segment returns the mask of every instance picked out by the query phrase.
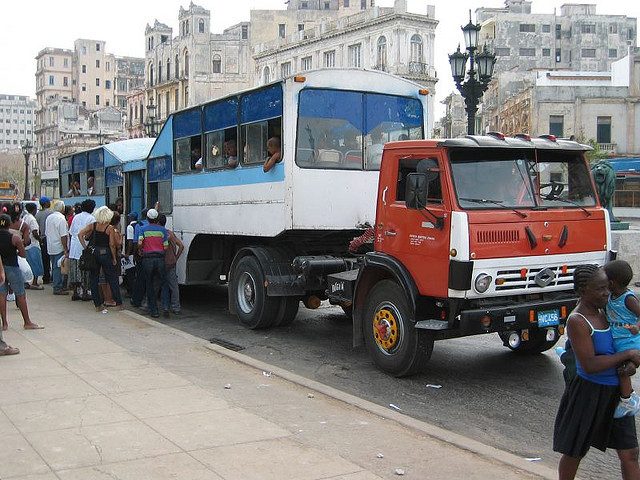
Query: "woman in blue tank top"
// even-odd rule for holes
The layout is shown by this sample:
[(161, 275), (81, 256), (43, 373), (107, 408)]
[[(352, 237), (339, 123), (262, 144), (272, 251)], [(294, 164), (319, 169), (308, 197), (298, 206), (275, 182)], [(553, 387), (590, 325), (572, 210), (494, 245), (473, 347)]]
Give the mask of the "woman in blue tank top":
[(640, 467), (638, 463), (638, 445), (635, 427), (635, 418), (630, 416), (614, 419), (613, 415), (619, 398), (619, 382), (616, 368), (627, 361), (640, 366), (640, 350), (634, 350), (615, 353), (612, 333), (603, 310), (609, 297), (608, 279), (603, 269), (594, 264), (576, 267), (574, 274), (574, 285), (579, 297), (578, 304), (567, 320), (567, 334), (576, 358), (576, 375), (566, 387), (557, 414), (554, 427), (553, 449), (562, 454), (558, 469), (560, 480), (574, 480), (581, 460), (591, 446), (603, 451), (607, 448), (617, 449), (625, 479), (640, 479)]

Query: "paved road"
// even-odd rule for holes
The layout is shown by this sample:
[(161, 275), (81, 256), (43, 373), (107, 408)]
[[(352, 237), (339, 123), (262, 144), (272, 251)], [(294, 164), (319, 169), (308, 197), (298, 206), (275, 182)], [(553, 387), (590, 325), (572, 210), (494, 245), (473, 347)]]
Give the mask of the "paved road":
[[(437, 342), (427, 373), (407, 379), (395, 379), (377, 370), (370, 361), (364, 348), (352, 349), (351, 344), (351, 324), (338, 307), (325, 307), (312, 311), (302, 308), (297, 319), (290, 327), (260, 331), (246, 330), (226, 309), (226, 288), (211, 289), (191, 287), (183, 291), (184, 312), (181, 316), (161, 321), (205, 339), (216, 338), (242, 347), (243, 353), (382, 405), (395, 404), (406, 414), (527, 458), (540, 457), (545, 464), (555, 468), (558, 457), (551, 449), (552, 428), (556, 409), (563, 390), (562, 366), (553, 351), (533, 357), (518, 357), (504, 348), (496, 334)], [(602, 453), (593, 449), (582, 463), (581, 478), (616, 479), (621, 477), (615, 452)], [(440, 389), (430, 388), (427, 384), (442, 385)]]

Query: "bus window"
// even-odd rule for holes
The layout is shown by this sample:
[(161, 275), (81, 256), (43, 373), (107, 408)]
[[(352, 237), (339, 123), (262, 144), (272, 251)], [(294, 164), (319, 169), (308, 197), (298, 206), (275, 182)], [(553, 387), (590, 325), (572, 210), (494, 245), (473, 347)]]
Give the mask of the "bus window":
[[(194, 171), (199, 170), (197, 163), (202, 161), (201, 136), (197, 135), (192, 137), (182, 138), (175, 141), (176, 173)], [(200, 167), (202, 167), (202, 163), (200, 163)]]
[(362, 169), (363, 152), (362, 148), (363, 130), (363, 94), (358, 92), (318, 89), (306, 89), (299, 94), (299, 110), (296, 161), (299, 166), (314, 168), (356, 169)]
[(267, 148), (267, 143), (269, 139), (275, 137), (281, 140), (281, 118), (245, 125), (242, 127), (242, 142), (243, 146), (242, 153), (242, 164), (249, 165), (262, 164), (267, 160), (269, 156)]
[(87, 171), (86, 195), (90, 196), (100, 195), (104, 194), (104, 169), (97, 169), (92, 171)]
[(105, 182), (106, 186), (105, 193), (105, 204), (109, 205), (116, 202), (117, 199), (123, 196), (123, 173), (121, 164), (106, 168), (106, 175)]
[(379, 170), (382, 156), (383, 146), (385, 142), (407, 139), (423, 139), (423, 116), (421, 103), (416, 99), (387, 95), (368, 93), (364, 95), (366, 113), (364, 123), (365, 130), (367, 134), (365, 138), (365, 170)]
[(282, 140), (282, 87), (279, 83), (260, 90), (246, 94), (241, 97), (240, 112), (241, 133), (240, 154), (243, 165), (262, 165), (268, 158), (267, 143), (269, 138), (276, 137)]
[(160, 212), (167, 214), (171, 213), (172, 205), (172, 182), (171, 161), (170, 157), (159, 157), (161, 158), (149, 159), (147, 166), (148, 192), (148, 205), (154, 205), (159, 202)]
[(206, 136), (206, 169), (234, 168), (238, 165), (237, 140), (237, 129), (234, 127), (207, 133)]

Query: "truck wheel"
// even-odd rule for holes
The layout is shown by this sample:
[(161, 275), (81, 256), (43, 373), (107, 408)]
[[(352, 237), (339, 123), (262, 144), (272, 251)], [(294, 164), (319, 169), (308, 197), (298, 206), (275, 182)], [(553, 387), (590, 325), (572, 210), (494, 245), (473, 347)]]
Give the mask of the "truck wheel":
[(267, 297), (264, 276), (258, 261), (253, 256), (247, 256), (240, 259), (236, 265), (233, 275), (233, 280), (230, 293), (233, 297), (237, 314), (241, 323), (251, 329), (259, 329), (271, 326), (276, 317), (281, 298)]
[(376, 365), (384, 371), (397, 377), (408, 376), (423, 370), (430, 358), (433, 349), (434, 337), (428, 332), (416, 330), (413, 323), (410, 319), (408, 302), (402, 289), (394, 282), (390, 280), (383, 280), (376, 284), (368, 295), (363, 320), (363, 328), (365, 344)]
[(294, 321), (298, 311), (300, 302), (300, 297), (281, 297), (280, 302), (279, 309), (277, 313), (275, 321), (273, 322), (273, 326), (282, 326), (280, 327), (288, 326)]
[(550, 341), (546, 340), (546, 330), (529, 330), (529, 341), (522, 341), (519, 346), (513, 347), (509, 344), (508, 340), (510, 332), (506, 332), (498, 333), (505, 346), (515, 353), (523, 355), (532, 355), (539, 354), (550, 349), (556, 345), (560, 337), (557, 334), (555, 340)]

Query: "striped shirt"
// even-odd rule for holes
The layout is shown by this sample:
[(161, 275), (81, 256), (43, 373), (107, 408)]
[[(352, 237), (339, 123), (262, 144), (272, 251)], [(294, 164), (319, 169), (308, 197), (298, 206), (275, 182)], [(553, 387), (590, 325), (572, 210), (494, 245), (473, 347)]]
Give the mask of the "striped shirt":
[(168, 246), (168, 235), (167, 231), (163, 226), (156, 224), (149, 224), (140, 228), (139, 231), (138, 242), (142, 245), (141, 250), (143, 256), (148, 255), (155, 255), (157, 254), (164, 255), (165, 250)]

